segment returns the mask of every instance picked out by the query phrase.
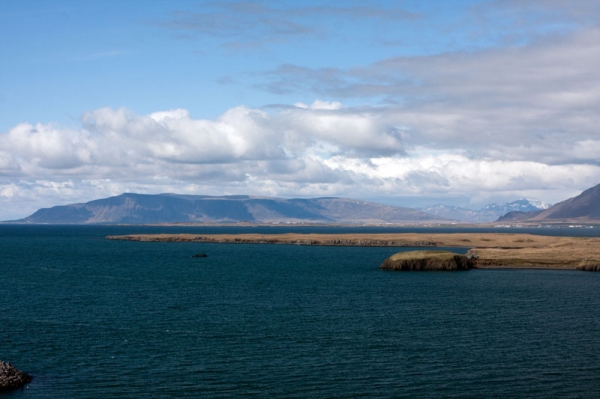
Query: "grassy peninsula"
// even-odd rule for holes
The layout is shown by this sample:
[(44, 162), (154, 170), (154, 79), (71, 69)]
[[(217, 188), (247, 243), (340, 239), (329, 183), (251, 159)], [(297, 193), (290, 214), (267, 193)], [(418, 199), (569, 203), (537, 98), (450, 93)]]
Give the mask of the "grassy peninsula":
[(308, 234), (290, 233), (288, 234), (212, 234), (208, 235), (186, 234), (142, 234), (115, 236), (108, 236), (107, 239), (147, 242), (192, 242), (242, 244), (277, 244), (300, 245), (419, 247), (433, 248), (440, 247), (454, 247), (469, 248), (469, 257), (476, 258), (476, 268), (527, 268), (600, 270), (600, 238), (592, 237), (564, 237), (501, 233), (450, 233), (433, 234), (423, 233), (345, 234)]

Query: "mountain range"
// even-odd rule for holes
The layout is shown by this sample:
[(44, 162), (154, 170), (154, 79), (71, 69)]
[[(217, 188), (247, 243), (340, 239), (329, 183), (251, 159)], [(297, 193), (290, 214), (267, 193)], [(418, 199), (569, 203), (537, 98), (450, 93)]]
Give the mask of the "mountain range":
[(218, 196), (163, 194), (152, 195), (129, 193), (83, 203), (43, 208), (23, 219), (11, 222), (16, 223), (75, 224), (156, 224), (179, 223), (308, 223), (395, 224), (419, 224), (463, 222), (470, 223), (483, 223), (495, 221), (506, 223), (581, 223), (600, 222), (600, 184), (587, 190), (575, 197), (551, 206), (534, 200), (522, 199), (501, 205), (491, 204), (478, 210), (438, 205), (420, 209), (392, 206), (352, 199), (331, 197), (307, 199), (288, 199), (239, 195), (233, 196)]
[(545, 210), (530, 212), (511, 212), (497, 220), (501, 222), (546, 223), (583, 223), (596, 222), (600, 221), (600, 185), (598, 185), (586, 190), (579, 195), (561, 202)]
[(422, 224), (442, 221), (434, 216), (413, 208), (395, 207), (375, 203), (341, 198), (288, 199), (244, 196), (213, 196), (166, 194), (148, 195), (142, 194), (126, 193), (121, 195), (80, 204), (74, 204), (40, 209), (30, 216), (14, 222), (25, 223), (71, 224), (150, 224), (173, 223), (237, 223), (241, 222), (260, 223), (346, 223), (371, 224), (385, 223), (404, 224)]

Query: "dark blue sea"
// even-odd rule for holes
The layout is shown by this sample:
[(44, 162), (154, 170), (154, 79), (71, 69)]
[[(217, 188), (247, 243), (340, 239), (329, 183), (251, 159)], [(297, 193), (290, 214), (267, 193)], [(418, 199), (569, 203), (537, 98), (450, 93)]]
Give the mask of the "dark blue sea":
[[(63, 226), (30, 226), (0, 225), (0, 358), (35, 376), (27, 387), (1, 396), (15, 398), (189, 397), (380, 398), (399, 397), (546, 398), (600, 398), (600, 273), (569, 271), (514, 270), (476, 270), (465, 272), (384, 272), (377, 269), (385, 258), (405, 248), (310, 247), (304, 246), (126, 242), (104, 240), (105, 235), (156, 232), (338, 232), (445, 231), (437, 229), (340, 228), (246, 228)], [(524, 233), (599, 236), (600, 229), (538, 229)], [(199, 251), (207, 254), (208, 258), (192, 258)]]

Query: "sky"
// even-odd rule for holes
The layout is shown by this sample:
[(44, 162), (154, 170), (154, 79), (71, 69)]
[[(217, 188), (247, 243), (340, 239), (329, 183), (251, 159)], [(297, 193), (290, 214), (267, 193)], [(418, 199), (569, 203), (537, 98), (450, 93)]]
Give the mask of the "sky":
[(316, 1), (51, 1), (22, 0), (0, 2), (0, 221), (24, 217), (43, 207), (83, 202), (128, 192), (218, 195), (242, 194), (294, 198), (340, 196), (400, 206), (421, 207), (441, 203), (475, 209), (524, 197), (557, 203), (600, 183), (600, 0), (546, 0)]

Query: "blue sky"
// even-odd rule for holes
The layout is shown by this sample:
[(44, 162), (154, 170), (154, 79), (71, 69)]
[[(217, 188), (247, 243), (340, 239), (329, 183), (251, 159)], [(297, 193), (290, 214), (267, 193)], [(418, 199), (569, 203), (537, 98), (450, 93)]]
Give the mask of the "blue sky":
[(41, 207), (84, 201), (128, 191), (148, 193), (243, 194), (289, 197), (344, 196), (412, 207), (443, 203), (472, 207), (524, 197), (535, 197), (548, 202), (558, 202), (600, 182), (600, 71), (600, 1), (540, 0), (400, 1), (290, 2), (134, 1), (24, 1), (0, 5), (0, 210), (0, 220), (25, 216)]

